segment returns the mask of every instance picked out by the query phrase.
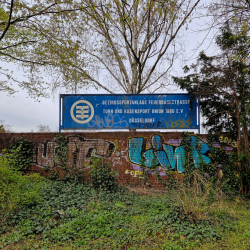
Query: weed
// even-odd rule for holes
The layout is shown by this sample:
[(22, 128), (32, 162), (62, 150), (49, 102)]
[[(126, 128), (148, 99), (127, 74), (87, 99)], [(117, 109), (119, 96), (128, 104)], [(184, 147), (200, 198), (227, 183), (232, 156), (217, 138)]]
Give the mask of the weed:
[(223, 203), (226, 197), (222, 191), (219, 182), (217, 186), (211, 183), (205, 176), (200, 174), (197, 170), (192, 173), (192, 180), (193, 178), (192, 184), (183, 182), (179, 182), (179, 183), (175, 190), (175, 194), (179, 201), (182, 207), (184, 213), (193, 223), (197, 220), (208, 220), (212, 212), (216, 210), (223, 210)]
[[(85, 184), (68, 182), (47, 181), (46, 187), (42, 190), (42, 199), (41, 203), (35, 204), (24, 204), (9, 217), (4, 225), (8, 233), (0, 239), (3, 243), (8, 245), (24, 241), (26, 242), (35, 237), (39, 236), (40, 248), (47, 245), (56, 244), (56, 245), (73, 242), (75, 247), (83, 247), (87, 249), (103, 249), (110, 248), (119, 249), (126, 248), (135, 249), (131, 246), (137, 246), (141, 249), (149, 240), (152, 245), (156, 241), (162, 249), (171, 249), (178, 246), (185, 248), (198, 245), (202, 242), (214, 239), (219, 239), (222, 235), (211, 222), (201, 219), (194, 224), (183, 210), (182, 206), (179, 202), (174, 193), (162, 193), (157, 192), (150, 195), (145, 195), (129, 192), (124, 188), (118, 188), (116, 192), (110, 192), (105, 189), (96, 189)], [(171, 245), (166, 239), (171, 240)]]
[(107, 159), (94, 156), (92, 156), (90, 165), (87, 165), (91, 168), (89, 172), (91, 183), (94, 188), (99, 190), (103, 190), (107, 191), (114, 192), (118, 189), (118, 185), (117, 185), (115, 176), (116, 172), (115, 172), (111, 169), (110, 164)]
[[(24, 176), (18, 171), (12, 168), (10, 168), (8, 158), (0, 157), (0, 215), (0, 219), (5, 221), (6, 217), (14, 211), (23, 205), (31, 205), (36, 203), (41, 200), (41, 189), (43, 185), (42, 179), (39, 175), (35, 174), (28, 175)], [(1, 229), (5, 230), (4, 227)]]

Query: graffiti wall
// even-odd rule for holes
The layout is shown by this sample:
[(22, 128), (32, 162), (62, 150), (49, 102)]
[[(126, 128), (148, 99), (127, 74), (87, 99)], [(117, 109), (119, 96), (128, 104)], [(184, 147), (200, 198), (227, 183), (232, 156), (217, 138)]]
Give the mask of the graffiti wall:
[[(114, 151), (115, 147), (114, 143), (106, 140), (100, 139), (86, 139), (81, 136), (70, 136), (65, 137), (67, 138), (67, 164), (71, 165), (73, 164), (80, 169), (84, 167), (85, 162), (89, 160), (89, 158), (95, 154), (98, 157), (105, 157), (110, 158)], [(59, 144), (56, 139), (51, 140), (45, 140), (45, 142), (38, 142), (35, 146), (35, 153), (33, 159), (33, 163), (39, 166), (43, 167), (47, 166), (54, 167), (57, 165), (57, 150), (60, 145)]]
[[(186, 160), (187, 154), (191, 154), (193, 163), (196, 169), (202, 164), (207, 164), (211, 163), (210, 154), (210, 148), (211, 146), (217, 150), (225, 150), (228, 152), (232, 151), (236, 144), (234, 143), (228, 143), (231, 145), (222, 147), (222, 143), (224, 144), (227, 142), (222, 135), (218, 142), (214, 142), (213, 144), (209, 146), (206, 138), (201, 138), (195, 135), (178, 139), (173, 139), (165, 140), (163, 135), (159, 134), (153, 134), (150, 138), (140, 137), (134, 137), (128, 139), (128, 161), (133, 165), (133, 170), (126, 170), (126, 174), (130, 174), (134, 177), (141, 177), (142, 173), (142, 169), (146, 168), (152, 175), (156, 169), (160, 172), (160, 175), (166, 175), (168, 171), (174, 171), (179, 174), (186, 172), (184, 168)], [(220, 166), (219, 162), (218, 164), (219, 168)]]
[[(222, 136), (210, 146), (208, 143), (206, 135), (197, 135), (193, 134), (187, 137), (182, 133), (161, 133), (139, 132), (130, 133), (126, 132), (101, 132), (97, 133), (64, 133), (59, 136), (64, 137), (66, 144), (67, 158), (66, 162), (68, 166), (74, 166), (78, 169), (87, 169), (93, 155), (110, 160), (113, 169), (117, 171), (117, 180), (122, 184), (138, 184), (143, 175), (143, 170), (147, 172), (150, 176), (149, 181), (151, 184), (156, 186), (160, 185), (155, 177), (154, 173), (158, 170), (162, 178), (167, 178), (168, 171), (173, 171), (180, 175), (185, 174), (185, 164), (187, 155), (191, 153), (193, 164), (197, 169), (202, 164), (208, 164), (211, 162), (210, 153), (211, 147), (217, 150), (224, 150), (228, 152), (232, 151), (236, 144), (227, 137)], [(7, 142), (11, 141), (11, 137), (26, 137), (32, 144), (34, 149), (33, 162), (30, 169), (39, 171), (43, 171), (46, 168), (52, 168), (60, 167), (58, 161), (58, 152), (60, 145), (57, 134), (53, 133), (46, 133), (8, 134), (0, 133), (0, 151), (10, 145)]]

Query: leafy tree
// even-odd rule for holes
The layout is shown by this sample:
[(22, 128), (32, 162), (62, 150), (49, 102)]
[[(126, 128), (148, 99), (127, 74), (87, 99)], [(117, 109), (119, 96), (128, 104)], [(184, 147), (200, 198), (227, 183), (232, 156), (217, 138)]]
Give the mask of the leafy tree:
[(230, 24), (231, 29), (235, 29), (239, 32), (249, 32), (250, 8), (250, 1), (248, 0), (214, 0), (209, 3), (208, 13), (214, 18), (212, 18), (212, 22), (210, 24), (211, 27), (217, 27), (222, 28), (226, 23)]
[(35, 57), (32, 55), (35, 44), (44, 42), (44, 29), (42, 28), (49, 20), (51, 16), (66, 12), (75, 11), (79, 11), (72, 4), (67, 1), (60, 1), (50, 0), (46, 1), (34, 0), (35, 1), (22, 0), (18, 1), (10, 0), (0, 1), (0, 57), (2, 62), (15, 62), (25, 70), (25, 75), (27, 80), (22, 81), (14, 76), (14, 74), (8, 68), (0, 67), (0, 91), (4, 91), (10, 94), (15, 93), (15, 87), (12, 86), (12, 83), (18, 84), (22, 88), (27, 90), (32, 97), (47, 96), (47, 79), (42, 76), (43, 65), (49, 66), (50, 62), (40, 57)]
[(0, 128), (0, 133), (5, 133), (5, 130), (3, 125), (1, 123)]
[(118, 92), (129, 93), (140, 93), (147, 90), (152, 92), (166, 86), (167, 81), (166, 77), (181, 47), (177, 40), (179, 33), (191, 18), (200, 0), (122, 0), (88, 0), (72, 2), (76, 9), (81, 8), (80, 12), (66, 12), (61, 15), (53, 15), (47, 25), (43, 26), (47, 41), (38, 45), (32, 53), (35, 58), (45, 58), (53, 67), (49, 68), (54, 78), (54, 87), (65, 87), (69, 90), (74, 90), (86, 86), (94, 86), (105, 90), (110, 93)]
[[(168, 73), (178, 53), (181, 49), (181, 43), (177, 43), (177, 38), (181, 31), (191, 18), (200, 0), (120, 0), (114, 0), (59, 1), (49, 0), (45, 2), (37, 0), (31, 2), (27, 0), (19, 1), (10, 0), (1, 4), (0, 10), (3, 15), (3, 20), (0, 24), (1, 37), (0, 42), (0, 54), (2, 61), (11, 62), (18, 62), (25, 70), (28, 81), (20, 81), (14, 78), (12, 72), (1, 71), (8, 79), (16, 82), (23, 88), (27, 89), (31, 95), (38, 96), (47, 95), (48, 74), (43, 74), (49, 72), (52, 79), (53, 90), (63, 86), (76, 93), (79, 88), (93, 86), (101, 88), (110, 93), (121, 91), (127, 93), (140, 93), (147, 90), (152, 92), (166, 86)], [(0, 89), (12, 94), (15, 90), (8, 81), (1, 81)]]
[(11, 125), (7, 125), (5, 122), (5, 120), (1, 120), (0, 118), (0, 133), (10, 132), (12, 131), (10, 131), (12, 126)]
[(233, 163), (232, 168), (237, 167), (240, 183), (240, 192), (245, 195), (249, 194), (250, 190), (250, 185), (249, 181), (250, 175), (250, 154), (249, 150), (250, 94), (250, 63), (249, 59), (250, 47), (250, 37), (242, 32), (234, 32), (227, 26), (222, 30), (220, 35), (217, 37), (216, 42), (222, 52), (217, 55), (209, 57), (202, 51), (196, 64), (191, 65), (191, 67), (185, 66), (185, 72), (193, 71), (193, 73), (181, 78), (174, 77), (174, 81), (183, 89), (194, 95), (199, 95), (201, 99), (201, 107), (203, 114), (207, 119), (204, 125), (209, 128), (209, 132), (219, 132), (223, 131), (230, 132), (237, 140), (237, 154), (231, 154), (231, 159)]
[(250, 0), (211, 0), (209, 1), (203, 1), (201, 8), (200, 6), (199, 18), (202, 19), (202, 26), (201, 23), (196, 31), (199, 36), (201, 32), (206, 32), (205, 38), (201, 40), (195, 52), (197, 52), (202, 44), (210, 39), (215, 40), (217, 35), (220, 31), (225, 25), (229, 25), (231, 29), (235, 32), (244, 34), (249, 33), (250, 29), (249, 23), (250, 17)]
[(49, 126), (50, 125), (44, 125), (40, 124), (36, 127), (38, 128), (37, 132), (51, 132), (51, 130)]
[(219, 132), (224, 131), (231, 132), (231, 135), (237, 137), (237, 151), (239, 156), (243, 150), (249, 152), (248, 130), (249, 126), (249, 113), (250, 107), (249, 103), (250, 95), (250, 65), (249, 61), (250, 43), (250, 38), (246, 35), (238, 34), (233, 33), (227, 25), (221, 32), (221, 34), (217, 37), (216, 42), (222, 52), (217, 55), (208, 57), (204, 52), (201, 52), (198, 61), (190, 67), (186, 66), (184, 68), (185, 73), (192, 71), (194, 72), (184, 77), (174, 77), (174, 81), (183, 89), (187, 90), (191, 94), (200, 96), (201, 100), (200, 102), (202, 111), (207, 120), (204, 124), (205, 127), (209, 128), (209, 132)]
[(248, 0), (216, 0), (212, 1), (210, 6), (210, 10), (214, 12), (214, 14), (220, 19), (217, 21), (223, 21), (223, 25), (224, 24), (231, 21), (243, 22), (247, 22), (248, 24), (250, 17), (250, 1)]

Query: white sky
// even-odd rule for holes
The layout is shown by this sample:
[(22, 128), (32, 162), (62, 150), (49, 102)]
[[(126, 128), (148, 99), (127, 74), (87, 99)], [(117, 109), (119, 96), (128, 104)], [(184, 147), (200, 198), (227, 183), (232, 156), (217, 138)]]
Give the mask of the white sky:
[[(40, 102), (35, 102), (33, 98), (29, 98), (25, 90), (18, 90), (20, 91), (12, 96), (7, 96), (6, 92), (0, 92), (0, 120), (5, 120), (5, 123), (12, 126), (11, 130), (14, 132), (26, 132), (37, 131), (37, 127), (39, 124), (44, 125), (49, 125), (52, 131), (58, 131), (59, 127), (59, 92), (50, 98), (40, 98)], [(192, 33), (190, 29), (185, 35), (185, 39), (188, 44), (184, 53), (186, 58), (194, 59), (193, 52), (198, 48), (198, 44), (205, 38), (207, 32)], [(209, 45), (214, 34), (210, 34), (207, 39), (195, 54), (197, 56), (201, 50), (206, 50), (209, 56), (215, 52), (214, 47)], [(179, 76), (183, 73), (181, 69), (185, 64), (190, 65), (192, 60), (187, 61), (184, 63), (180, 60), (175, 63), (172, 75)], [(17, 71), (13, 65), (2, 64), (1, 66), (9, 67), (15, 71), (15, 77), (20, 79), (22, 76), (22, 71)], [(198, 30), (201, 20), (195, 19), (190, 26), (193, 30)], [(78, 94), (83, 94), (85, 93), (92, 94), (96, 93), (101, 94), (106, 92), (103, 90), (99, 90), (98, 92), (94, 89), (90, 89), (87, 91), (83, 91)], [(60, 91), (62, 94), (66, 92)], [(197, 133), (197, 130), (193, 132)], [(201, 132), (205, 132), (203, 129)]]

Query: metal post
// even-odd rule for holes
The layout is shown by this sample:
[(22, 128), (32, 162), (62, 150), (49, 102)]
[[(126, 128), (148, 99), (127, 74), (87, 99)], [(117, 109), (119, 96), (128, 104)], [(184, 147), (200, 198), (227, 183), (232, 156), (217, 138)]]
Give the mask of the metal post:
[(198, 97), (198, 134), (200, 134), (200, 97)]
[(61, 133), (61, 94), (59, 94), (59, 133)]

